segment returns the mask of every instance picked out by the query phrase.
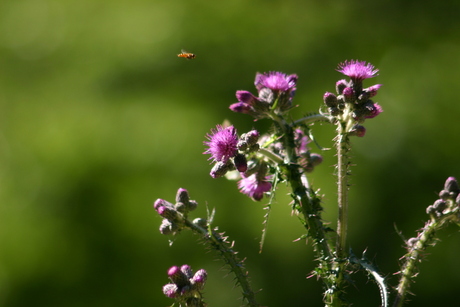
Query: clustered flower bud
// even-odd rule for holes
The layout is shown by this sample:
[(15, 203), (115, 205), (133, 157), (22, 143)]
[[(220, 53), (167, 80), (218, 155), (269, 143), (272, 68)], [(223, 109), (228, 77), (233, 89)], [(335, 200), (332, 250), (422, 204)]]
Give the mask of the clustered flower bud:
[(195, 200), (190, 200), (189, 195), (187, 189), (179, 188), (176, 195), (176, 202), (177, 203), (173, 204), (163, 199), (157, 199), (154, 203), (153, 207), (157, 212), (163, 219), (159, 229), (161, 233), (165, 235), (174, 234), (180, 231), (184, 227), (185, 218), (189, 212), (195, 210), (198, 204)]
[(440, 191), (439, 196), (440, 198), (436, 200), (433, 204), (427, 207), (426, 212), (430, 215), (435, 218), (439, 218), (451, 212), (456, 209), (460, 206), (460, 189), (459, 185), (457, 181), (454, 177), (448, 177), (445, 183), (443, 190)]
[(255, 86), (258, 91), (258, 97), (247, 91), (236, 91), (236, 97), (238, 102), (233, 104), (229, 107), (232, 111), (251, 115), (256, 119), (268, 118), (272, 112), (275, 114), (282, 114), (291, 109), (292, 107), (292, 99), (295, 93), (297, 80), (298, 78), (296, 74), (289, 75), (279, 72), (271, 72), (262, 74), (256, 73)]
[(201, 292), (204, 288), (207, 278), (207, 272), (203, 269), (198, 270), (194, 275), (190, 266), (185, 264), (180, 267), (176, 266), (171, 267), (168, 271), (168, 276), (171, 282), (163, 286), (163, 292), (167, 297), (176, 299), (179, 304), (183, 303), (187, 306), (205, 306), (203, 301)]
[(338, 71), (350, 78), (349, 82), (343, 79), (336, 82), (336, 88), (337, 96), (328, 92), (324, 94), (323, 99), (326, 106), (331, 117), (341, 121), (349, 123), (347, 132), (354, 136), (363, 137), (365, 134), (365, 128), (361, 124), (367, 119), (373, 118), (380, 114), (383, 110), (379, 104), (370, 99), (376, 95), (381, 85), (377, 84), (363, 89), (363, 80), (374, 77), (378, 74), (378, 69), (374, 69), (374, 66), (369, 63), (351, 60), (340, 64)]

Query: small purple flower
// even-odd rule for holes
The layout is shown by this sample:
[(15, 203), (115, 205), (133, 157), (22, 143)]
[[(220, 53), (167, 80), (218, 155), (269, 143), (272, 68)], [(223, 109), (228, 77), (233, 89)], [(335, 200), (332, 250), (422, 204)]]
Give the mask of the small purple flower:
[(238, 182), (238, 186), (241, 192), (247, 195), (256, 201), (260, 201), (263, 197), (264, 192), (270, 191), (272, 184), (268, 180), (271, 178), (267, 175), (264, 180), (259, 180), (257, 174), (254, 174), (248, 177), (244, 177)]
[(225, 164), (228, 160), (236, 155), (238, 151), (237, 148), (238, 141), (238, 137), (236, 129), (232, 126), (227, 127), (225, 128), (220, 125), (217, 125), (216, 129), (212, 129), (210, 134), (205, 135), (209, 141), (205, 141), (204, 144), (210, 147), (202, 154), (211, 154), (211, 157), (208, 159), (213, 159), (214, 162), (222, 162)]
[(295, 90), (296, 83), (298, 78), (296, 74), (289, 75), (279, 72), (275, 72), (271, 72), (262, 74), (258, 73), (256, 74), (255, 85), (259, 92), (263, 88), (268, 88), (274, 91), (280, 91), (284, 92), (292, 90)]
[(345, 61), (344, 63), (340, 63), (337, 71), (338, 71), (356, 81), (361, 81), (365, 79), (374, 77), (378, 75), (379, 70), (375, 68), (372, 64), (364, 62), (366, 61), (350, 60), (352, 61)]

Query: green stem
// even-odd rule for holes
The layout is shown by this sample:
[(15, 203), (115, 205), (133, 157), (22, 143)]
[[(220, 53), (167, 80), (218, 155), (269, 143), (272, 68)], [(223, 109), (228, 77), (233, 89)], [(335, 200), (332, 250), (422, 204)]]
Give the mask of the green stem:
[(294, 121), (293, 125), (297, 125), (302, 124), (307, 125), (314, 122), (319, 121), (329, 121), (329, 118), (321, 114), (313, 114)]
[(236, 283), (241, 286), (244, 299), (248, 302), (248, 306), (253, 307), (259, 307), (260, 305), (255, 298), (255, 294), (250, 285), (248, 278), (248, 273), (245, 269), (243, 263), (238, 259), (237, 254), (229, 245), (225, 238), (210, 228), (208, 230), (194, 224), (188, 220), (185, 220), (185, 225), (189, 228), (203, 237), (204, 241), (210, 245), (214, 249), (219, 251), (225, 262), (230, 266), (230, 270), (235, 274)]
[(410, 247), (409, 252), (405, 257), (406, 260), (400, 272), (401, 277), (398, 285), (396, 289), (397, 293), (393, 306), (394, 307), (400, 307), (404, 305), (406, 294), (408, 293), (411, 282), (417, 275), (417, 264), (420, 262), (425, 250), (429, 246), (433, 246), (436, 241), (436, 236), (435, 238), (436, 231), (440, 230), (448, 222), (454, 222), (458, 223), (458, 216), (460, 209), (457, 205), (455, 208), (443, 217), (437, 218), (433, 218), (428, 222), (426, 224), (417, 237), (417, 241)]
[(296, 151), (295, 137), (293, 125), (288, 124), (281, 116), (273, 116), (274, 121), (277, 123), (277, 127), (280, 131), (286, 152), (284, 164), (280, 164), (288, 181), (291, 188), (294, 200), (297, 205), (296, 209), (304, 216), (304, 225), (308, 232), (308, 236), (313, 239), (313, 249), (319, 262), (318, 273), (324, 283), (326, 289), (333, 289), (334, 284), (328, 276), (332, 270), (332, 263), (333, 255), (326, 236), (326, 231), (321, 218), (321, 210), (320, 201), (316, 194), (309, 186), (307, 178), (298, 165), (298, 157)]
[(275, 163), (280, 164), (284, 163), (283, 158), (269, 150), (268, 150), (265, 148), (259, 148), (258, 153), (259, 153), (275, 162)]
[(342, 126), (339, 125), (339, 131), (337, 143), (337, 149), (338, 163), (337, 167), (338, 187), (338, 215), (337, 238), (336, 247), (337, 257), (340, 259), (344, 259), (347, 257), (346, 246), (348, 222), (348, 187), (349, 163), (348, 154), (350, 150), (350, 142), (347, 133), (342, 131)]
[(346, 122), (338, 122), (337, 132), (338, 132), (336, 141), (338, 161), (337, 166), (338, 188), (338, 215), (337, 230), (336, 251), (336, 255), (331, 276), (333, 283), (332, 291), (329, 291), (326, 296), (329, 302), (331, 302), (330, 306), (343, 306), (347, 305), (342, 298), (345, 286), (345, 272), (348, 261), (348, 253), (346, 249), (348, 221), (348, 186), (349, 166), (350, 164), (348, 154), (350, 150), (350, 143), (347, 131), (348, 127)]

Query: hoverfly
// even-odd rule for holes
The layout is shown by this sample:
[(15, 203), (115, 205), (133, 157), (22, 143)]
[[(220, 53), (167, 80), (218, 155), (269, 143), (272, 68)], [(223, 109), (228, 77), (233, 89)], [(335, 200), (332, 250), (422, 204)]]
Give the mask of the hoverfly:
[(184, 58), (189, 59), (193, 59), (197, 56), (195, 54), (187, 52), (186, 51), (182, 49), (180, 54), (179, 54), (176, 56)]

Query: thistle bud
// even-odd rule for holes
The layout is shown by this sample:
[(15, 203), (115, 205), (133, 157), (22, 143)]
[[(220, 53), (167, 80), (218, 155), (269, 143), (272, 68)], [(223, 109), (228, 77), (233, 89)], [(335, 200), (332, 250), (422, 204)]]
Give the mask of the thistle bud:
[(180, 270), (185, 274), (188, 279), (192, 278), (193, 277), (193, 273), (190, 266), (186, 264), (185, 264), (181, 266)]
[(349, 87), (345, 87), (342, 92), (345, 102), (350, 103), (354, 102), (355, 100), (355, 93), (353, 89), (354, 88)]
[(198, 205), (197, 201), (193, 200), (190, 200), (188, 203), (187, 209), (189, 210), (187, 211), (192, 211), (196, 209)]
[(382, 85), (381, 84), (378, 84), (374, 85), (363, 90), (367, 93), (368, 93), (368, 97), (371, 98), (378, 94), (377, 93), (379, 89)]
[(189, 282), (187, 277), (185, 273), (177, 266), (172, 266), (168, 271), (168, 276), (173, 283), (180, 287), (186, 286)]
[(189, 199), (189, 195), (187, 190), (182, 188), (179, 188), (176, 195), (176, 203), (181, 202), (185, 204), (188, 203)]
[(349, 133), (350, 136), (364, 137), (366, 132), (366, 128), (363, 126), (359, 125), (355, 125)]
[(232, 169), (232, 167), (230, 163), (217, 162), (213, 167), (211, 170), (210, 174), (212, 178), (218, 178), (226, 174), (227, 172), (228, 171)]
[(338, 94), (342, 94), (343, 90), (350, 85), (349, 84), (345, 79), (343, 79), (336, 82), (336, 91)]
[(454, 200), (459, 193), (460, 191), (460, 188), (457, 181), (454, 177), (449, 177), (446, 181), (444, 186), (444, 190), (448, 191), (453, 196)]
[(333, 93), (327, 92), (323, 95), (323, 100), (326, 106), (331, 107), (336, 107), (338, 103), (337, 97)]
[(158, 208), (162, 206), (167, 207), (173, 208), (173, 205), (167, 201), (162, 199), (157, 199), (154, 203), (153, 207), (157, 210)]
[(160, 216), (170, 220), (174, 220), (178, 215), (178, 211), (177, 213), (176, 209), (164, 206), (159, 206), (156, 210)]
[(241, 154), (237, 154), (234, 158), (234, 162), (236, 169), (240, 172), (244, 173), (247, 169), (247, 161), (245, 155)]
[(202, 269), (201, 269), (196, 272), (191, 280), (191, 282), (193, 286), (196, 290), (200, 290), (203, 288), (207, 278), (207, 274), (206, 270)]
[(161, 224), (159, 228), (159, 230), (161, 234), (166, 235), (174, 234), (179, 228), (176, 223), (173, 222), (167, 219), (163, 219)]
[(163, 292), (166, 296), (170, 298), (174, 298), (178, 296), (179, 292), (179, 289), (177, 285), (172, 283), (171, 283), (163, 286)]

